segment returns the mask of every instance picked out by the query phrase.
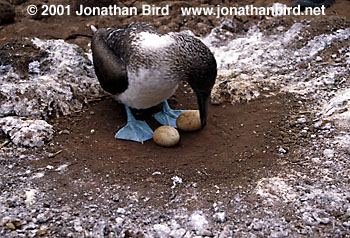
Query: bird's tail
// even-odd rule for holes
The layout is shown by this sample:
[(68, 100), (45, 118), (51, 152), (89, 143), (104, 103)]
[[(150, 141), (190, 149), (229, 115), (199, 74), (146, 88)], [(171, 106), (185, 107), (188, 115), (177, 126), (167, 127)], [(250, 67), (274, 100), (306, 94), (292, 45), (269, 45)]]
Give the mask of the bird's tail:
[(92, 35), (82, 34), (74, 34), (70, 35), (64, 39), (66, 40), (77, 39), (75, 38), (81, 37), (92, 38), (93, 36)]
[(90, 26), (90, 27), (93, 33), (95, 33), (98, 29), (93, 25)]
[[(85, 37), (90, 38), (94, 37), (92, 35), (82, 34), (71, 34), (73, 35), (69, 35), (65, 40), (77, 39), (75, 38), (79, 37)], [(98, 30), (95, 26), (91, 25), (90, 27), (93, 33), (93, 34)]]

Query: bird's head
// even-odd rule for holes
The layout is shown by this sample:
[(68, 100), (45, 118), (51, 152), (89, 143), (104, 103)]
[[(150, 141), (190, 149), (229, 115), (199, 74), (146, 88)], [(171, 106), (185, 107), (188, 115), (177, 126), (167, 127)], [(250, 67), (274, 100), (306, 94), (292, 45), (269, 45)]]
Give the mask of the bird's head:
[(207, 123), (208, 108), (211, 92), (212, 89), (215, 82), (217, 70), (216, 72), (216, 62), (214, 67), (210, 70), (208, 70), (207, 74), (197, 77), (190, 78), (189, 82), (196, 95), (198, 107), (200, 114), (201, 125), (203, 129)]
[(210, 49), (197, 39), (195, 38), (197, 47), (195, 48), (196, 52), (191, 52), (193, 53), (189, 58), (188, 65), (189, 69), (187, 77), (189, 83), (191, 87), (195, 93), (197, 98), (198, 108), (200, 112), (200, 117), (202, 128), (206, 126), (208, 111), (208, 106), (212, 89), (215, 83), (216, 78), (217, 74), (217, 66), (215, 58)]

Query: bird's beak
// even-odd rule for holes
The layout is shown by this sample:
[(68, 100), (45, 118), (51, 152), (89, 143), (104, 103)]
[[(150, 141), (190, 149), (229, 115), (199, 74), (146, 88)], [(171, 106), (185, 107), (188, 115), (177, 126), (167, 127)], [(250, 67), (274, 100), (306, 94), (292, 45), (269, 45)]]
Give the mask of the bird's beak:
[(208, 106), (210, 98), (210, 92), (196, 92), (198, 107), (199, 108), (201, 124), (202, 128), (204, 128), (206, 124), (208, 111)]

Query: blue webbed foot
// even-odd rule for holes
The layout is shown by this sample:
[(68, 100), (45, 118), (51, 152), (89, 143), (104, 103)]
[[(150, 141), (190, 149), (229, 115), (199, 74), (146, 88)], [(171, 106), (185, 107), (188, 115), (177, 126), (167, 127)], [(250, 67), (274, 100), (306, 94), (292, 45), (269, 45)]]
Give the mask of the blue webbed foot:
[(186, 111), (187, 110), (172, 110), (169, 106), (167, 101), (164, 101), (163, 103), (163, 107), (162, 111), (155, 114), (153, 116), (160, 124), (165, 125), (171, 126), (175, 128), (176, 128), (176, 120), (179, 115)]
[(143, 142), (153, 138), (153, 130), (149, 127), (147, 123), (143, 121), (136, 120), (134, 116), (133, 116), (129, 107), (125, 106), (127, 114), (127, 118), (128, 118), (127, 124), (116, 133), (115, 138), (118, 139), (129, 140), (138, 142), (143, 143)]

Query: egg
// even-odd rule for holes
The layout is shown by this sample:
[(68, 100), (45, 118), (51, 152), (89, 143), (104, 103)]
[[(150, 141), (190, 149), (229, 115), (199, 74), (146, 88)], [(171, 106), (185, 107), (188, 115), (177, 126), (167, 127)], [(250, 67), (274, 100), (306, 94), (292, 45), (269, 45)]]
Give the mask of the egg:
[(153, 134), (153, 139), (156, 144), (165, 147), (169, 147), (174, 146), (179, 142), (180, 138), (179, 132), (174, 127), (168, 126), (161, 126), (155, 130)]
[(185, 131), (195, 131), (201, 129), (201, 123), (199, 110), (189, 110), (184, 112), (177, 118), (176, 123), (177, 126), (180, 130)]

